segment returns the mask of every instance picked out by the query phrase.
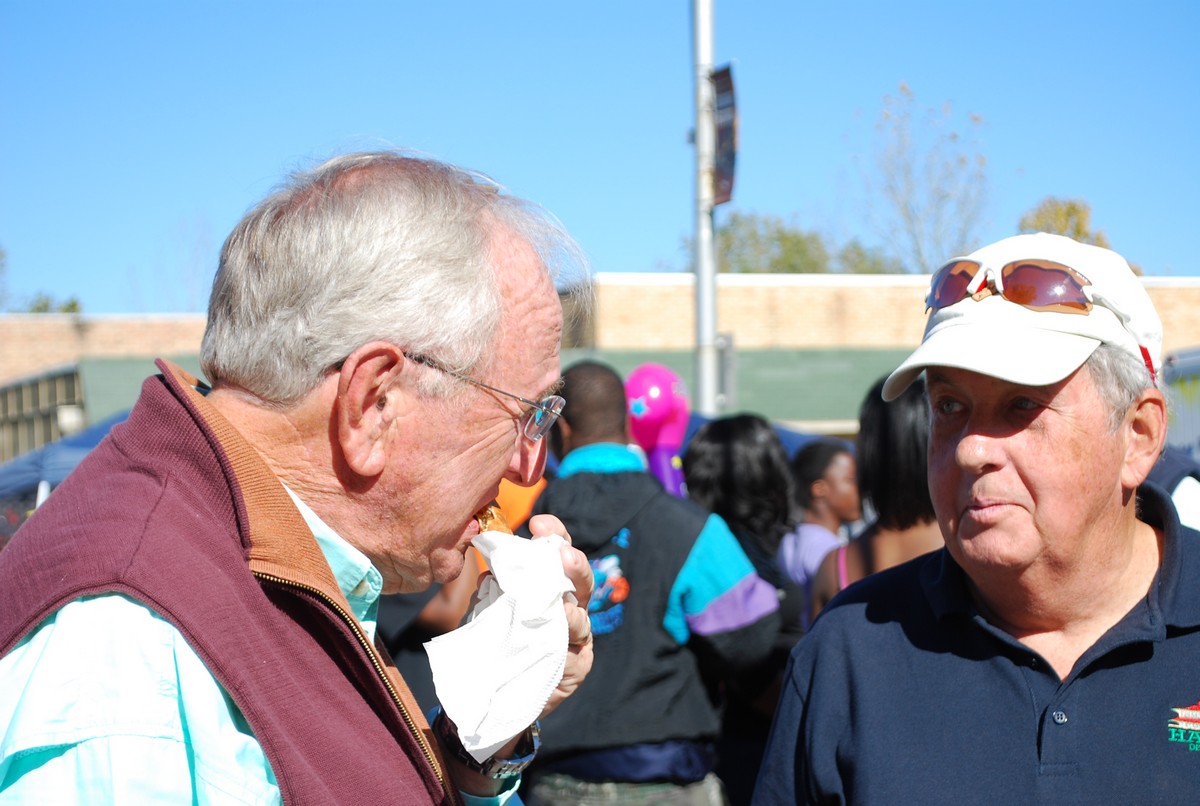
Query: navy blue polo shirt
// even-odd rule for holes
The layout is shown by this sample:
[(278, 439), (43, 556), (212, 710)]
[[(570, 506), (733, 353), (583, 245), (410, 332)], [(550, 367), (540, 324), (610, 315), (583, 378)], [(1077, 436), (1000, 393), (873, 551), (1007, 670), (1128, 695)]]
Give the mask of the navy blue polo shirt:
[(1139, 490), (1139, 519), (1165, 531), (1163, 562), (1147, 596), (1080, 658), (1068, 678), (1062, 681), (1040, 656), (983, 619), (969, 597), (964, 573), (944, 549), (862, 580), (837, 596), (793, 653), (754, 800), (756, 804), (833, 803), (1197, 803), (1200, 786), (1200, 533), (1181, 527), (1170, 499), (1148, 485)]

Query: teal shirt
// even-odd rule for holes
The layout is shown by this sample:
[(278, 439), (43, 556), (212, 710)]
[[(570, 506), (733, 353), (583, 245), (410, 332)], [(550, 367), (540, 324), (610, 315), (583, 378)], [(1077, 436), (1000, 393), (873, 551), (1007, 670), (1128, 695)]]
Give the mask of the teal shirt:
[[(279, 804), (281, 799), (274, 774), (242, 714), (175, 627), (140, 602), (118, 593), (77, 599), (60, 608), (0, 660), (0, 803), (110, 803)], [(383, 579), (368, 558), (339, 536), (293, 494), (296, 504), (315, 537), (355, 615), (373, 641)], [(462, 795), (468, 806), (516, 804), (517, 779), (495, 799)]]
[(572, 450), (561, 460), (556, 475), (562, 479), (580, 472), (597, 472), (608, 473), (648, 471), (645, 455), (638, 446), (615, 443), (595, 443)]

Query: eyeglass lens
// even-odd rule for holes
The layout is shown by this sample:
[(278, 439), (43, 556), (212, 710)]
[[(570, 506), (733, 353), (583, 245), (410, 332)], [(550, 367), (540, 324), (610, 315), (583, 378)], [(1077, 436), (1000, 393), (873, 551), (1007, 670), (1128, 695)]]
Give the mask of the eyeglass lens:
[(530, 440), (535, 442), (541, 439), (551, 428), (565, 405), (565, 400), (558, 396), (551, 396), (542, 400), (536, 408), (532, 408), (528, 411), (524, 427), (525, 436)]

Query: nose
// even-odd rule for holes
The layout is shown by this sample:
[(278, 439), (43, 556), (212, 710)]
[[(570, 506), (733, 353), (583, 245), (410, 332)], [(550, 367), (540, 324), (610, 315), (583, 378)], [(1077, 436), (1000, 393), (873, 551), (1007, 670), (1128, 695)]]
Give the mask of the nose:
[(510, 462), (505, 474), (505, 478), (521, 486), (530, 486), (543, 476), (547, 455), (547, 441), (544, 437), (536, 441), (531, 441), (519, 432)]
[(955, 448), (955, 460), (959, 467), (977, 474), (999, 467), (1002, 462), (1002, 439), (979, 428), (969, 426), (962, 435)]

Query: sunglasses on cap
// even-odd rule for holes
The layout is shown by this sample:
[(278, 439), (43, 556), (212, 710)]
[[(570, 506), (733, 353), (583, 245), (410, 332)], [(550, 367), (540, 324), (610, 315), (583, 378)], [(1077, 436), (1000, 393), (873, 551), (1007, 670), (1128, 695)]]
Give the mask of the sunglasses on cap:
[[(948, 307), (970, 296), (980, 300), (993, 292), (1008, 301), (1035, 311), (1088, 315), (1094, 307), (1092, 284), (1085, 276), (1067, 265), (1046, 259), (1026, 259), (1009, 262), (997, 270), (973, 259), (959, 258), (946, 264), (934, 274), (926, 301), (928, 310), (937, 310)], [(1139, 342), (1138, 349), (1153, 382), (1157, 383), (1157, 373), (1149, 350)], [(1125, 329), (1129, 328), (1126, 318), (1117, 314)], [(1138, 336), (1130, 331), (1136, 342)]]
[(980, 298), (994, 292), (1009, 301), (1032, 310), (1086, 315), (1093, 309), (1089, 280), (1071, 267), (1050, 260), (1028, 259), (1013, 261), (996, 270), (972, 259), (958, 258), (943, 266), (934, 275), (926, 301), (928, 310), (936, 310), (950, 306), (970, 296)]

